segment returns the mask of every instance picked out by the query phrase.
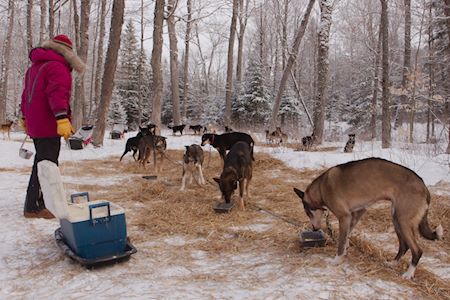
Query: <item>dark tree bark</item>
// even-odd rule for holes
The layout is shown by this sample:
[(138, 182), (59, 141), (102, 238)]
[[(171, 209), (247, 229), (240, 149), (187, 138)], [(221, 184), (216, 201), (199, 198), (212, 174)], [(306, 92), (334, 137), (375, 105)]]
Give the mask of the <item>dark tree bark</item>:
[(234, 42), (236, 34), (236, 29), (237, 17), (239, 6), (239, 0), (233, 0), (232, 16), (230, 28), (230, 33), (228, 46), (227, 59), (227, 73), (226, 77), (225, 98), (225, 108), (224, 121), (224, 125), (230, 126), (231, 122), (231, 108), (232, 104), (233, 84), (233, 72), (234, 50)]
[(154, 20), (153, 37), (153, 47), (151, 60), (152, 72), (153, 76), (152, 89), (152, 94), (151, 105), (152, 109), (151, 120), (153, 124), (157, 125), (158, 131), (161, 127), (162, 93), (163, 95), (163, 80), (162, 65), (161, 61), (162, 57), (163, 35), (164, 10), (165, 0), (155, 0)]
[(171, 91), (173, 111), (173, 121), (174, 125), (181, 125), (180, 104), (179, 81), (178, 58), (178, 51), (176, 31), (175, 17), (174, 15), (176, 7), (174, 6), (176, 5), (175, 0), (168, 0), (168, 11), (169, 15), (167, 19), (168, 29), (169, 34), (170, 52), (170, 67), (171, 87)]
[(185, 49), (183, 65), (183, 97), (182, 112), (182, 116), (183, 120), (187, 120), (187, 104), (189, 92), (189, 62), (190, 48), (190, 44), (192, 25), (192, 0), (187, 0), (187, 17), (185, 37), (184, 44), (185, 42)]
[(389, 33), (388, 29), (389, 24), (388, 15), (388, 0), (381, 0), (381, 17), (382, 45), (382, 148), (389, 148), (391, 145), (391, 123), (390, 100), (390, 93), (389, 88), (390, 84), (389, 73)]
[(54, 18), (54, 0), (49, 0), (48, 10), (49, 26), (48, 28), (49, 36), (50, 39), (54, 37), (54, 29), (55, 25)]
[(33, 46), (33, 41), (32, 22), (32, 18), (33, 4), (33, 0), (28, 0), (27, 5), (27, 48), (27, 52), (29, 53)]
[(93, 135), (93, 143), (95, 146), (99, 146), (103, 145), (107, 114), (110, 105), (114, 83), (114, 78), (116, 70), (122, 29), (125, 4), (124, 0), (114, 0), (112, 10), (111, 25), (110, 29), (109, 42), (107, 51), (105, 61), (101, 91), (101, 97), (98, 110), (97, 120)]

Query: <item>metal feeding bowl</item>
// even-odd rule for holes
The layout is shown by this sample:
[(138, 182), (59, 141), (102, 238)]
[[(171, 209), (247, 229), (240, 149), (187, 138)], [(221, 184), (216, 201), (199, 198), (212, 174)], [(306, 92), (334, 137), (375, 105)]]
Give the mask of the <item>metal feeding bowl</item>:
[(323, 247), (325, 244), (326, 240), (324, 232), (322, 230), (319, 230), (315, 231), (304, 231), (300, 233), (300, 242), (301, 246), (306, 248), (319, 247)]
[(19, 151), (19, 155), (20, 157), (25, 159), (29, 159), (33, 156), (34, 152), (26, 149), (24, 148), (20, 148)]

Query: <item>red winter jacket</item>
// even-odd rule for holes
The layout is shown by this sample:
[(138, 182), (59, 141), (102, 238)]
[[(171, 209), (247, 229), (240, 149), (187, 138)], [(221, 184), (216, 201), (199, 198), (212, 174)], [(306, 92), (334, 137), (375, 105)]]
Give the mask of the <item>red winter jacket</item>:
[(26, 122), (26, 126), (28, 135), (33, 138), (41, 138), (58, 137), (56, 119), (71, 118), (70, 101), (72, 80), (71, 71), (71, 67), (64, 57), (52, 49), (36, 48), (30, 52), (31, 67), (26, 72), (21, 104), (22, 115)]

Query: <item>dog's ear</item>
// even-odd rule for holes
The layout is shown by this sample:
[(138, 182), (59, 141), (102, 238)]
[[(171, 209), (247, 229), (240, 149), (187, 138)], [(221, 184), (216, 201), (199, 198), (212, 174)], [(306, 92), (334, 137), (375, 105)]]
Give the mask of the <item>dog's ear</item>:
[(189, 148), (189, 146), (186, 145), (185, 147), (187, 152)]
[(220, 178), (214, 177), (213, 180), (217, 182), (219, 185), (220, 183)]
[(237, 181), (234, 181), (233, 184), (233, 189), (237, 189)]
[(304, 192), (296, 188), (293, 188), (294, 191), (298, 196), (299, 197), (302, 199), (304, 199)]

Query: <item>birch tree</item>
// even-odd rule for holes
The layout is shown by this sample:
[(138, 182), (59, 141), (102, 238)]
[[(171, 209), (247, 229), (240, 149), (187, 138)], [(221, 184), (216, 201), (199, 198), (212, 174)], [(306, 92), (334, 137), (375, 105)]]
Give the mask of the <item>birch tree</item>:
[(318, 39), (317, 74), (317, 89), (315, 101), (314, 118), (314, 128), (313, 132), (314, 138), (314, 142), (321, 144), (323, 140), (323, 135), (325, 119), (325, 107), (329, 68), (328, 51), (329, 53), (329, 38), (332, 21), (332, 13), (334, 2), (334, 0), (320, 0), (320, 10), (321, 12)]
[(96, 146), (102, 146), (103, 142), (106, 125), (107, 112), (110, 105), (114, 84), (114, 79), (118, 58), (118, 54), (120, 47), (121, 34), (124, 16), (125, 4), (125, 0), (114, 0), (112, 10), (111, 25), (110, 30), (108, 47), (106, 55), (101, 90), (101, 97), (98, 109), (97, 120), (93, 135), (93, 144)]

